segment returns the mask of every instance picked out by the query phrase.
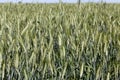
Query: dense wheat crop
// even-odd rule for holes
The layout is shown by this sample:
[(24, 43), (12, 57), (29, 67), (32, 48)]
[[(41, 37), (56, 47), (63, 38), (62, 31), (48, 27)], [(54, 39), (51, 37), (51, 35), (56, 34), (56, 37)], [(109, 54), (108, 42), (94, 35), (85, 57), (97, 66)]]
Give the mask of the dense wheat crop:
[(78, 8), (78, 4), (21, 4), (17, 4), (8, 3), (4, 4), (0, 4), (0, 80), (58, 80), (120, 80), (120, 4), (91, 3), (81, 4)]

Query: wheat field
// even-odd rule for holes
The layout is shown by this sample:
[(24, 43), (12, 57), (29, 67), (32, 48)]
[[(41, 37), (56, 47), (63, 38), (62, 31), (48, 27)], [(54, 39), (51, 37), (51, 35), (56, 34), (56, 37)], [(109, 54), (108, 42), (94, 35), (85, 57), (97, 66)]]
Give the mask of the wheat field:
[(26, 3), (26, 4), (21, 3), (17, 4), (11, 3), (1, 3), (0, 6), (0, 80), (120, 80), (120, 4), (93, 3), (83, 3), (79, 6), (76, 4), (36, 4), (30, 4)]

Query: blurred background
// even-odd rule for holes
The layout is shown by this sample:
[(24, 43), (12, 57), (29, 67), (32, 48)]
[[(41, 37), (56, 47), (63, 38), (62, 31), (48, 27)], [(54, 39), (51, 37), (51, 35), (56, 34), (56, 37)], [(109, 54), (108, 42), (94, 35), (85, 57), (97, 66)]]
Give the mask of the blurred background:
[(96, 2), (94, 3), (99, 2), (113, 3), (120, 3), (120, 0), (0, 0), (1, 3), (11, 2), (16, 3), (20, 2), (25, 3), (38, 3), (36, 2), (41, 3), (59, 3), (60, 1), (66, 3), (77, 3), (78, 1), (86, 3), (84, 2)]

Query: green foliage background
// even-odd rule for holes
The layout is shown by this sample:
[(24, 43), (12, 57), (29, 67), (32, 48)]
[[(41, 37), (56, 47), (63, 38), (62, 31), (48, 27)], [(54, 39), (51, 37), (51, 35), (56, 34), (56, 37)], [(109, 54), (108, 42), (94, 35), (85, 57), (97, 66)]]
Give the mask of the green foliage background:
[(79, 6), (76, 4), (24, 4), (20, 3), (20, 4), (7, 3), (5, 4), (0, 4), (0, 79), (3, 80), (61, 80), (120, 80), (120, 4), (93, 3), (83, 3)]

